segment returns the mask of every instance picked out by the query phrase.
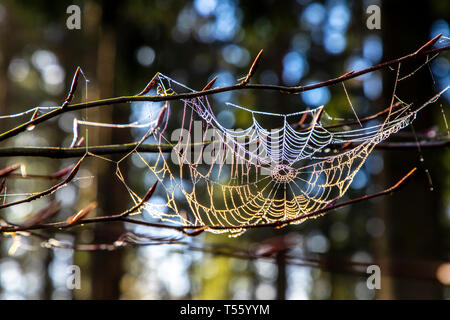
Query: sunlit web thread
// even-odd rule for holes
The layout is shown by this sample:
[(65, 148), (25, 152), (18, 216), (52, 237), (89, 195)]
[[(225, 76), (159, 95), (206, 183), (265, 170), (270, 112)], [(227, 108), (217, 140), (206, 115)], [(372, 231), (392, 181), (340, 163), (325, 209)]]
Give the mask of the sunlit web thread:
[[(164, 187), (167, 193), (167, 204), (157, 206), (147, 205), (148, 210), (163, 220), (190, 225), (204, 225), (230, 227), (274, 222), (297, 218), (320, 209), (342, 196), (376, 144), (410, 124), (420, 110), (437, 99), (444, 92), (440, 93), (414, 111), (409, 104), (393, 111), (384, 122), (363, 128), (343, 131), (329, 131), (324, 128), (317, 117), (323, 107), (291, 114), (278, 114), (255, 111), (232, 104), (227, 106), (241, 109), (251, 113), (253, 124), (246, 129), (234, 131), (222, 126), (215, 116), (206, 97), (183, 100), (182, 126), (189, 134), (185, 137), (180, 137), (177, 143), (172, 143), (168, 134), (164, 130), (154, 137), (158, 141), (173, 144), (173, 149), (178, 165), (171, 163), (167, 155), (160, 152), (151, 163), (140, 156)], [(217, 132), (219, 151), (212, 156), (209, 163), (202, 162), (201, 155), (191, 158), (191, 134), (196, 120), (202, 122), (204, 129), (214, 128)], [(351, 150), (335, 155), (317, 155), (318, 151), (331, 144), (353, 142), (358, 144)], [(163, 88), (161, 92), (195, 91), (163, 75), (159, 75), (159, 85)], [(283, 124), (282, 128), (268, 131), (256, 120), (255, 115), (261, 115), (282, 118)], [(308, 129), (298, 131), (292, 128), (288, 119), (309, 112), (311, 121)], [(281, 145), (276, 150), (270, 146), (275, 141)], [(220, 230), (239, 233), (244, 230)], [(251, 142), (257, 143), (254, 149), (249, 148)], [(202, 142), (208, 142), (204, 133)], [(303, 164), (307, 159), (311, 164)], [(209, 145), (202, 148), (213, 147)]]
[(423, 154), (422, 149), (420, 146), (420, 144), (415, 130), (413, 125), (411, 125), (411, 129), (416, 143), (419, 155), (419, 161), (421, 162), (421, 166), (423, 166), (424, 170), (425, 173), (427, 177), (427, 181), (429, 186), (429, 190), (432, 191), (434, 190), (433, 183), (429, 169), (425, 167), (425, 160)]
[(442, 115), (445, 127), (447, 132), (447, 136), (450, 137), (450, 132), (446, 116), (444, 109), (442, 105), (443, 104), (440, 104), (440, 108)]
[[(116, 168), (115, 176), (123, 185), (127, 191), (131, 199), (134, 203), (136, 205), (141, 202), (141, 199), (137, 193), (131, 188), (126, 180), (125, 181), (124, 175), (120, 166), (122, 162), (126, 161), (132, 154), (137, 154), (137, 150), (141, 144), (149, 138), (159, 134), (158, 114), (150, 113), (147, 118), (136, 122), (119, 124), (115, 123), (107, 123), (94, 121), (80, 120), (76, 118), (73, 121), (73, 137), (71, 147), (73, 147), (79, 136), (80, 126), (86, 127), (86, 133), (88, 127), (109, 128), (118, 130), (121, 129), (128, 129), (132, 128), (137, 129), (144, 129), (145, 132), (139, 140), (135, 142), (135, 147), (116, 161), (111, 159), (106, 156), (97, 155), (89, 151), (88, 146), (86, 146), (86, 153), (95, 158), (114, 164)], [(133, 215), (142, 213), (141, 207), (137, 211), (132, 213)], [(163, 123), (162, 129), (166, 123), (167, 125), (167, 118)], [(170, 115), (167, 111), (166, 118)], [(85, 144), (88, 144), (87, 139)]]
[[(436, 84), (430, 65), (431, 61), (433, 61), (439, 54), (437, 53), (430, 58), (427, 54), (426, 59), (421, 65), (405, 76), (399, 77), (400, 64), (398, 65), (395, 85), (394, 88), (393, 98), (395, 98), (401, 101), (396, 95), (396, 88), (398, 83), (404, 80), (408, 79), (416, 74), (420, 70), (424, 67), (427, 67), (432, 80), (433, 88)], [(411, 125), (411, 129), (413, 134), (419, 155), (420, 166), (422, 167), (426, 175), (429, 188), (430, 192), (434, 190), (433, 182), (430, 171), (425, 165), (425, 159), (415, 130), (413, 125)], [(439, 38), (438, 44), (443, 44), (448, 43), (449, 37), (442, 36), (440, 40)], [(448, 134), (448, 128), (444, 110), (441, 103), (440, 106), (441, 111)], [(443, 90), (442, 90), (441, 94), (445, 92), (449, 88), (448, 86)]]
[[(256, 111), (227, 102), (227, 106), (243, 110), (251, 114), (253, 123), (248, 128), (241, 130), (233, 130), (223, 127), (215, 116), (207, 98), (183, 100), (185, 104), (197, 114), (206, 125), (218, 130), (222, 142), (235, 149), (238, 156), (244, 153), (249, 160), (255, 159), (262, 164), (284, 162), (292, 164), (300, 160), (311, 158), (319, 158), (315, 154), (329, 144), (335, 144), (351, 142), (359, 143), (373, 139), (383, 140), (394, 133), (408, 125), (415, 117), (418, 111), (433, 101), (428, 102), (416, 110), (411, 109), (412, 105), (405, 103), (396, 96), (394, 91), (392, 106), (396, 100), (402, 103), (402, 107), (390, 112), (384, 123), (375, 124), (367, 127), (341, 131), (330, 131), (324, 128), (318, 120), (318, 117), (323, 110), (323, 106), (310, 110), (286, 114), (281, 114)], [(268, 131), (256, 120), (255, 115), (263, 115), (283, 119), (283, 127)], [(311, 119), (309, 127), (301, 130), (294, 129), (288, 120), (306, 114)], [(175, 84), (191, 92), (195, 91), (163, 75), (159, 75), (163, 81), (161, 85), (167, 86), (171, 84)], [(252, 143), (257, 143), (256, 150), (247, 150)]]
[(42, 111), (48, 111), (46, 110), (52, 111), (52, 110), (60, 108), (60, 106), (40, 106), (30, 109), (26, 110), (26, 111), (14, 114), (4, 115), (0, 116), (0, 119), (8, 119), (13, 118), (20, 117), (31, 114), (32, 115), (36, 113), (39, 115), (46, 113)]

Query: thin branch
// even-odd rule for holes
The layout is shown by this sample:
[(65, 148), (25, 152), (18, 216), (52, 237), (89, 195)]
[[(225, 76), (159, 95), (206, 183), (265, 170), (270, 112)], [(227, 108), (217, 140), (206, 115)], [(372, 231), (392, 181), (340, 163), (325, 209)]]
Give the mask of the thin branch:
[(0, 209), (2, 209), (20, 204), (33, 201), (40, 198), (50, 194), (56, 191), (68, 183), (74, 178), (77, 173), (80, 166), (85, 157), (84, 155), (73, 168), (67, 177), (62, 181), (54, 185), (48, 189), (38, 193), (32, 195), (24, 199), (19, 200), (3, 204), (0, 205)]
[(347, 122), (324, 126), (325, 129), (340, 128), (340, 127), (349, 126), (357, 124), (361, 124), (377, 118), (388, 113), (389, 113), (390, 110), (393, 110), (403, 105), (403, 103), (402, 102), (398, 102), (391, 106), (393, 107), (388, 107), (381, 111), (375, 114), (353, 121), (349, 121)]
[(159, 73), (157, 72), (155, 75), (147, 85), (137, 96), (143, 96), (149, 92), (154, 86), (158, 78)]
[[(71, 85), (69, 92), (67, 97), (62, 105), (62, 108), (64, 108), (68, 106), (72, 99), (77, 87), (79, 75), (81, 70), (82, 69), (78, 66), (75, 72)], [(34, 119), (34, 116), (33, 117)]]
[[(238, 226), (208, 226), (202, 225), (198, 226), (190, 225), (176, 225), (148, 222), (127, 217), (127, 215), (140, 209), (145, 201), (142, 201), (137, 205), (123, 213), (114, 215), (97, 217), (75, 221), (75, 222), (69, 225), (66, 221), (61, 222), (37, 225), (26, 228), (9, 224), (9, 225), (0, 227), (0, 233), (10, 233), (37, 230), (42, 230), (55, 231), (79, 225), (84, 225), (93, 223), (118, 222), (126, 222), (132, 224), (167, 229), (175, 230), (189, 236), (196, 236), (208, 229), (215, 230), (236, 230), (260, 228), (265, 228), (270, 227), (279, 228), (293, 223), (297, 223), (307, 219), (318, 217), (330, 211), (374, 198), (386, 195), (398, 190), (417, 170), (414, 168), (392, 186), (382, 191), (357, 198), (337, 204), (333, 204), (300, 217), (271, 223), (259, 224), (254, 224)], [(155, 187), (153, 186), (147, 194)], [(186, 230), (193, 230), (189, 232)]]
[[(85, 147), (68, 148), (52, 147), (8, 147), (4, 148), (0, 148), (0, 157), (11, 157), (15, 156), (34, 157), (41, 157), (58, 159), (79, 157), (84, 155), (87, 152)], [(139, 152), (145, 152), (149, 153), (162, 151), (163, 152), (170, 152), (173, 146), (170, 144), (142, 144), (138, 146), (138, 143), (128, 143), (130, 144), (94, 146), (89, 147), (89, 154), (99, 155), (120, 154), (129, 152), (135, 150)]]
[(246, 76), (239, 84), (241, 86), (246, 86), (249, 82), (251, 78), (254, 74), (256, 71), (256, 69), (260, 62), (263, 51), (262, 48), (254, 60)]
[[(138, 247), (156, 245), (175, 245), (182, 246), (183, 250), (178, 249), (178, 247), (174, 248), (174, 252), (181, 253), (188, 251), (200, 252), (217, 256), (222, 256), (237, 259), (250, 261), (265, 260), (270, 262), (274, 262), (280, 250), (275, 250), (269, 254), (265, 252), (259, 252), (258, 248), (259, 246), (247, 248), (240, 246), (233, 246), (220, 244), (200, 245), (196, 245), (189, 241), (185, 241), (179, 237), (166, 237), (142, 235), (129, 232), (124, 233), (113, 243), (95, 243), (91, 244), (75, 243), (71, 243), (54, 239), (49, 236), (34, 232), (29, 232), (26, 234), (15, 234), (14, 237), (25, 236), (32, 236), (41, 240), (41, 246), (48, 248), (54, 248), (81, 251), (105, 251), (119, 250), (125, 247)], [(294, 266), (313, 268), (318, 268), (323, 271), (336, 273), (349, 274), (357, 276), (363, 275), (367, 275), (367, 267), (371, 264), (386, 266), (384, 259), (368, 262), (355, 261), (349, 257), (332, 257), (322, 254), (299, 254), (292, 251), (296, 243), (294, 244), (280, 249), (286, 251), (285, 258), (286, 264)], [(447, 261), (440, 260), (415, 260), (398, 258), (389, 261), (390, 267), (385, 267), (385, 275), (408, 279), (415, 279), (436, 280), (436, 269)]]
[[(37, 157), (59, 159), (82, 157), (86, 152), (86, 148), (75, 148), (31, 147), (7, 147), (5, 148), (0, 148), (0, 157)], [(120, 145), (106, 145), (89, 147), (89, 153), (85, 156), (100, 155), (106, 155), (121, 154), (136, 151), (142, 153), (155, 153), (159, 152), (168, 153), (172, 151), (174, 145), (168, 144), (143, 144), (131, 143)], [(417, 149), (417, 142), (406, 141), (404, 142), (383, 142), (376, 145), (375, 149), (391, 150), (400, 149)], [(446, 139), (444, 140), (422, 141), (418, 143), (421, 148), (430, 149), (450, 147), (450, 140)], [(10, 174), (9, 178), (31, 178), (58, 179), (54, 177), (43, 175), (29, 175), (23, 176), (19, 174)], [(355, 143), (350, 143), (345, 145), (340, 144), (330, 145), (331, 148), (347, 149), (359, 145)], [(204, 145), (209, 144), (206, 141)]]
[[(413, 53), (400, 58), (395, 59), (355, 72), (350, 72), (342, 76), (314, 84), (303, 86), (285, 86), (258, 84), (239, 83), (235, 85), (195, 92), (170, 95), (148, 96), (125, 96), (69, 105), (51, 111), (0, 134), (0, 141), (3, 141), (22, 132), (26, 131), (29, 126), (34, 126), (60, 115), (66, 112), (121, 103), (127, 103), (135, 101), (164, 101), (186, 99), (190, 99), (225, 92), (246, 89), (273, 90), (285, 93), (296, 94), (322, 87), (329, 86), (378, 70), (389, 67), (396, 64), (433, 54), (450, 49), (450, 45), (444, 47), (427, 50), (418, 50)], [(425, 45), (429, 46), (429, 42)]]

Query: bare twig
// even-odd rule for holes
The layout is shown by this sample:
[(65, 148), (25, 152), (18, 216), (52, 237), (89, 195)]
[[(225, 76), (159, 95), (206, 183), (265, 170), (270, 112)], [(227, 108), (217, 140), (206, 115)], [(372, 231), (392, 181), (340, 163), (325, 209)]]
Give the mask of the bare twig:
[[(123, 213), (109, 216), (96, 217), (88, 219), (78, 220), (69, 225), (66, 221), (48, 224), (36, 225), (26, 228), (19, 226), (13, 226), (9, 225), (0, 227), (0, 233), (6, 233), (27, 231), (36, 230), (58, 230), (82, 224), (84, 225), (93, 223), (122, 222), (144, 226), (175, 230), (189, 236), (195, 236), (209, 229), (214, 230), (235, 230), (261, 228), (265, 228), (269, 227), (278, 228), (287, 225), (323, 215), (332, 210), (347, 206), (370, 199), (383, 196), (392, 193), (401, 187), (415, 172), (417, 168), (414, 168), (392, 186), (382, 191), (364, 196), (337, 204), (333, 204), (297, 218), (262, 224), (252, 224), (237, 226), (216, 226), (194, 225), (175, 225), (149, 222), (126, 217), (131, 213), (140, 209), (145, 201), (142, 201), (133, 207)], [(155, 187), (156, 184), (150, 188), (147, 194)], [(148, 198), (144, 196), (143, 200)], [(186, 230), (194, 230), (189, 232)]]
[(14, 171), (15, 171), (21, 167), (21, 165), (19, 164), (15, 164), (0, 170), (0, 177), (4, 177), (12, 175)]
[(32, 201), (38, 199), (42, 197), (50, 194), (54, 192), (68, 183), (74, 178), (77, 173), (80, 166), (85, 157), (85, 154), (73, 168), (67, 177), (62, 181), (58, 183), (46, 190), (32, 195), (24, 199), (11, 202), (0, 205), (0, 209), (2, 209), (23, 203)]
[[(62, 105), (62, 108), (64, 108), (68, 106), (72, 99), (77, 87), (79, 75), (81, 70), (82, 69), (78, 66), (74, 75), (69, 92), (67, 97)], [(34, 115), (32, 119), (36, 118), (34, 117)]]
[(155, 75), (143, 90), (143, 91), (136, 95), (139, 96), (143, 96), (149, 92), (154, 86), (158, 78), (159, 73), (156, 73)]
[[(26, 122), (1, 134), (0, 135), (0, 141), (3, 141), (22, 132), (26, 131), (29, 126), (34, 126), (60, 115), (66, 112), (121, 103), (128, 103), (134, 101), (166, 101), (173, 100), (188, 99), (230, 91), (246, 89), (273, 90), (285, 93), (296, 94), (322, 87), (329, 86), (358, 77), (364, 74), (392, 66), (404, 62), (450, 49), (450, 45), (438, 48), (426, 50), (418, 50), (411, 54), (379, 64), (373, 66), (356, 72), (350, 72), (342, 76), (314, 84), (303, 86), (295, 86), (291, 87), (274, 85), (241, 83), (231, 86), (211, 89), (203, 91), (169, 95), (145, 96), (125, 96), (69, 105), (62, 108), (55, 109), (36, 118)], [(424, 45), (426, 49), (430, 42)]]
[[(63, 148), (41, 147), (8, 147), (6, 148), (0, 148), (0, 157), (38, 157), (60, 159), (82, 157), (86, 153), (86, 148)], [(110, 155), (127, 153), (133, 151), (144, 153), (171, 152), (173, 147), (171, 144), (142, 144), (133, 143), (129, 144), (94, 146), (90, 147), (88, 156), (95, 155)], [(406, 141), (404, 142), (383, 142), (376, 145), (375, 149), (417, 149), (417, 143), (412, 141)], [(450, 139), (425, 141), (418, 142), (421, 148), (432, 149), (446, 147), (450, 147)], [(24, 177), (17, 174), (10, 174), (9, 178), (37, 178), (56, 179), (50, 176), (36, 175), (28, 175)], [(358, 144), (350, 143), (345, 146), (344, 149), (354, 147)], [(342, 145), (330, 145), (331, 148), (337, 148), (342, 149)], [(205, 145), (210, 142), (204, 142)]]
[(75, 214), (69, 217), (66, 221), (68, 225), (71, 225), (78, 221), (82, 219), (89, 213), (97, 207), (97, 202), (92, 202), (87, 206), (79, 211)]
[(260, 51), (254, 60), (246, 76), (239, 84), (241, 86), (246, 86), (249, 82), (251, 78), (254, 74), (258, 65), (259, 65), (262, 53), (263, 53), (263, 50), (260, 50)]
[(51, 202), (51, 203), (31, 216), (28, 220), (27, 220), (21, 225), (25, 228), (28, 228), (33, 226), (44, 222), (48, 220), (59, 212), (61, 208), (61, 206), (59, 202)]

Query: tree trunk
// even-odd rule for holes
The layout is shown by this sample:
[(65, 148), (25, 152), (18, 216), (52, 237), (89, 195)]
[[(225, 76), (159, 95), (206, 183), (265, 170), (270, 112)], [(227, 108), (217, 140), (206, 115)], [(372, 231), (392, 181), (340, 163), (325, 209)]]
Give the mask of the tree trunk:
[[(438, 218), (441, 208), (440, 192), (430, 191), (424, 169), (438, 167), (438, 153), (424, 154), (425, 161), (423, 166), (419, 161), (418, 151), (385, 152), (385, 168), (387, 176), (393, 181), (418, 165), (419, 171), (406, 187), (392, 196), (384, 199), (387, 204), (386, 209), (386, 229), (392, 258), (413, 261), (431, 260), (439, 257), (440, 253), (439, 225)], [(414, 51), (430, 39), (430, 2), (412, 2), (384, 1), (381, 9), (382, 21), (382, 32), (384, 47), (384, 60), (401, 56)], [(437, 299), (442, 298), (442, 290), (437, 281), (395, 277), (392, 281), (394, 293), (394, 298), (401, 299), (421, 298), (428, 299)], [(396, 91), (398, 96), (408, 103), (413, 102), (416, 107), (432, 97), (432, 80), (427, 66), (405, 83), (400, 83)], [(394, 87), (395, 71), (385, 70), (384, 75), (384, 101), (390, 101)], [(423, 129), (430, 127), (433, 123), (433, 108), (428, 108), (419, 114), (414, 127)], [(406, 64), (401, 66), (400, 75), (405, 75), (425, 61), (421, 60), (414, 64)], [(433, 178), (434, 189), (440, 190), (441, 185), (436, 169)], [(392, 270), (394, 274), (405, 273), (401, 270)], [(399, 264), (393, 263), (391, 268), (395, 269)]]

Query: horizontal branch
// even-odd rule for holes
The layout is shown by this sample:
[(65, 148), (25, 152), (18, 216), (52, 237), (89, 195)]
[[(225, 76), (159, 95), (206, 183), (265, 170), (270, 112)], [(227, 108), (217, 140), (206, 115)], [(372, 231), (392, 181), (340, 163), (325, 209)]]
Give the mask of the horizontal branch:
[(129, 144), (95, 146), (87, 148), (83, 147), (70, 148), (54, 147), (10, 147), (0, 148), (0, 157), (16, 157), (20, 156), (27, 157), (39, 157), (59, 159), (80, 157), (86, 154), (104, 155), (119, 154), (127, 153), (135, 150), (139, 152), (150, 153), (159, 152), (160, 150), (163, 152), (169, 152), (172, 150), (173, 146), (169, 144), (149, 144), (127, 143)]
[[(436, 280), (436, 269), (447, 261), (441, 260), (415, 260), (398, 258), (388, 261), (381, 259), (369, 262), (356, 261), (348, 256), (331, 256), (324, 254), (299, 254), (292, 250), (299, 244), (294, 243), (279, 247), (267, 252), (263, 250), (264, 244), (253, 245), (249, 247), (218, 244), (196, 246), (190, 241), (185, 241), (178, 237), (172, 237), (146, 236), (129, 232), (123, 233), (115, 243), (93, 243), (89, 244), (60, 241), (45, 235), (35, 232), (29, 232), (29, 235), (40, 239), (43, 247), (83, 251), (108, 251), (117, 250), (127, 247), (135, 247), (159, 245), (177, 245), (172, 252), (185, 252), (180, 249), (196, 252), (242, 260), (253, 261), (259, 260), (276, 261), (281, 253), (287, 265), (320, 269), (327, 272), (367, 276), (367, 267), (372, 264), (383, 266), (384, 274), (389, 276), (410, 279)], [(139, 241), (143, 237), (143, 242)]]
[(65, 104), (62, 108), (55, 109), (38, 117), (32, 119), (12, 129), (0, 134), (0, 141), (3, 141), (20, 133), (26, 131), (29, 127), (34, 126), (67, 112), (121, 103), (127, 103), (135, 101), (153, 101), (153, 102), (174, 100), (189, 99), (225, 92), (248, 89), (270, 90), (279, 91), (284, 93), (295, 94), (323, 87), (329, 86), (349, 80), (371, 72), (389, 67), (396, 64), (445, 51), (450, 49), (450, 45), (438, 48), (427, 50), (422, 49), (427, 48), (429, 43), (434, 43), (440, 36), (440, 35), (430, 41), (415, 52), (400, 58), (395, 59), (355, 72), (350, 72), (342, 76), (314, 84), (303, 86), (284, 86), (260, 84), (251, 84), (243, 82), (230, 86), (211, 89), (194, 92), (170, 95), (156, 96), (127, 96), (111, 98), (88, 102), (69, 105)]
[(23, 199), (11, 202), (0, 204), (0, 209), (8, 208), (9, 207), (24, 203), (33, 201), (53, 193), (62, 187), (66, 185), (74, 178), (78, 171), (85, 156), (83, 156), (71, 170), (65, 179), (49, 188), (41, 192), (35, 193)]
[[(60, 159), (81, 157), (86, 154), (87, 149), (90, 152), (86, 155), (92, 154), (97, 155), (105, 155), (122, 154), (134, 151), (144, 153), (171, 152), (173, 147), (171, 144), (150, 144), (128, 143), (130, 144), (93, 146), (86, 149), (86, 147), (71, 148), (51, 147), (10, 147), (0, 148), (0, 157), (38, 157)], [(430, 149), (450, 147), (450, 140), (440, 140), (438, 141), (422, 141), (418, 143), (414, 141), (398, 142), (388, 142), (380, 143), (375, 146), (376, 149), (394, 150), (399, 149), (417, 149), (418, 147), (425, 149)], [(338, 149), (349, 149), (358, 145), (353, 143), (344, 146), (340, 145), (330, 145), (330, 147), (335, 147)]]

